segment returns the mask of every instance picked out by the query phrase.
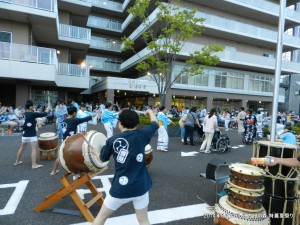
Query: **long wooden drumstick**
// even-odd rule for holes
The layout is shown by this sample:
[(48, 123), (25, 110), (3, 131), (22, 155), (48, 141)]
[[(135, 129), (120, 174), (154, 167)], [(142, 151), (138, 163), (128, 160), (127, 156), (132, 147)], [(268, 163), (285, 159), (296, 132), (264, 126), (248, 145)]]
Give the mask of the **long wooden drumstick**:
[[(90, 142), (88, 141), (82, 133), (79, 133), (84, 140), (92, 151), (92, 155), (93, 153), (96, 157), (97, 156), (97, 160), (99, 156), (99, 154), (97, 155), (97, 150), (93, 148), (95, 147), (91, 146)], [(99, 157), (100, 162), (101, 161), (102, 162), (100, 159)]]

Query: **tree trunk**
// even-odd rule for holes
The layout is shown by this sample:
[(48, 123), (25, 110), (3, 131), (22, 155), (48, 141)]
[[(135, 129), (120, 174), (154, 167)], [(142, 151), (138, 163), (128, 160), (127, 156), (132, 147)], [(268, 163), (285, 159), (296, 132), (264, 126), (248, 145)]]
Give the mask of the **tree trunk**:
[(159, 94), (160, 106), (166, 106), (166, 94), (161, 93)]

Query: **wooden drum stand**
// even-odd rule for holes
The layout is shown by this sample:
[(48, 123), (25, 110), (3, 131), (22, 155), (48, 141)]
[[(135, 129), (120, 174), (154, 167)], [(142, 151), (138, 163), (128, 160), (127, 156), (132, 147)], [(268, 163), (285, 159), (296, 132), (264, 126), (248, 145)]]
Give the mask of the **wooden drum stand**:
[[(91, 172), (78, 176), (80, 177), (71, 183), (68, 178), (71, 174), (69, 173), (64, 175), (60, 178), (61, 184), (62, 182), (63, 187), (58, 190), (45, 198), (42, 203), (41, 203), (33, 209), (38, 212), (42, 211), (48, 207), (69, 194), (80, 211), (88, 222), (93, 222), (94, 218), (89, 209), (94, 203), (98, 202), (101, 207), (104, 201), (102, 192), (98, 192), (96, 186), (91, 182), (92, 178), (105, 171), (108, 167), (105, 167), (100, 170), (96, 172)], [(76, 191), (76, 189), (85, 184), (90, 190), (94, 197), (86, 203), (83, 202)]]

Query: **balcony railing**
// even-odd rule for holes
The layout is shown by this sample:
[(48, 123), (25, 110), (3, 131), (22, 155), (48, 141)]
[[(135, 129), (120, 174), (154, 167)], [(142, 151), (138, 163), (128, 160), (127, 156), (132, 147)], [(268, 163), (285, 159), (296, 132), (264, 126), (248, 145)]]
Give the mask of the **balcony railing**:
[(211, 26), (222, 27), (223, 29), (227, 29), (236, 32), (240, 32), (245, 33), (263, 38), (267, 38), (276, 41), (277, 36), (277, 32), (266, 28), (262, 28), (257, 26), (236, 21), (231, 19), (213, 15), (205, 12), (198, 11), (196, 14), (196, 17), (205, 19), (204, 24), (205, 26), (209, 25)]
[(91, 38), (91, 42), (90, 46), (91, 48), (102, 49), (110, 50), (115, 51), (121, 51), (121, 48), (122, 42), (117, 40), (105, 38), (92, 36)]
[(80, 77), (89, 77), (89, 71), (90, 71), (89, 67), (83, 67), (80, 65), (75, 64), (59, 63), (58, 66), (58, 74), (61, 75), (75, 76)]
[[(254, 7), (264, 10), (269, 11), (277, 15), (279, 15), (280, 7), (278, 4), (271, 2), (263, 0), (258, 1), (256, 0), (235, 0), (237, 1), (251, 6)], [(292, 18), (294, 18), (298, 20), (300, 20), (300, 14), (295, 11), (291, 9), (287, 8), (286, 9), (286, 15)]]
[(92, 5), (97, 7), (101, 7), (102, 8), (115, 10), (122, 11), (123, 7), (121, 3), (119, 3), (107, 0), (92, 0)]
[(122, 62), (121, 60), (107, 58), (99, 57), (87, 56), (86, 59), (87, 64), (91, 66), (93, 68), (91, 69), (100, 70), (106, 70), (119, 72), (120, 70), (120, 66)]
[(109, 19), (93, 16), (89, 16), (87, 24), (89, 25), (87, 26), (91, 26), (99, 28), (104, 29), (114, 30), (121, 31), (121, 29), (122, 23)]
[(59, 35), (66, 37), (74, 38), (84, 40), (91, 40), (91, 30), (87, 28), (85, 28), (74, 26), (64, 24), (60, 24), (59, 27)]
[(22, 61), (35, 63), (52, 64), (56, 64), (57, 62), (56, 50), (52, 49), (34, 46), (25, 45), (8, 43), (9, 42), (0, 42), (0, 59), (5, 59), (9, 60)]
[(56, 0), (21, 0), (0, 0), (0, 2), (3, 2), (18, 5), (24, 6), (28, 7), (33, 8), (50, 11), (54, 11), (56, 7)]

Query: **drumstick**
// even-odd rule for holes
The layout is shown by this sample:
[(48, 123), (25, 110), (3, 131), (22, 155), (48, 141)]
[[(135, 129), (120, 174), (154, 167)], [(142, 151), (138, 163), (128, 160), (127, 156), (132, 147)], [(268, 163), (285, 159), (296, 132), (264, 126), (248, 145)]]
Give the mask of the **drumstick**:
[[(98, 151), (94, 149), (93, 146), (91, 146), (89, 142), (85, 137), (85, 136), (80, 133), (79, 133), (84, 140), (87, 144), (92, 150), (92, 153), (98, 157), (99, 157), (99, 155), (96, 155), (96, 151)], [(101, 162), (100, 158), (99, 159)]]

